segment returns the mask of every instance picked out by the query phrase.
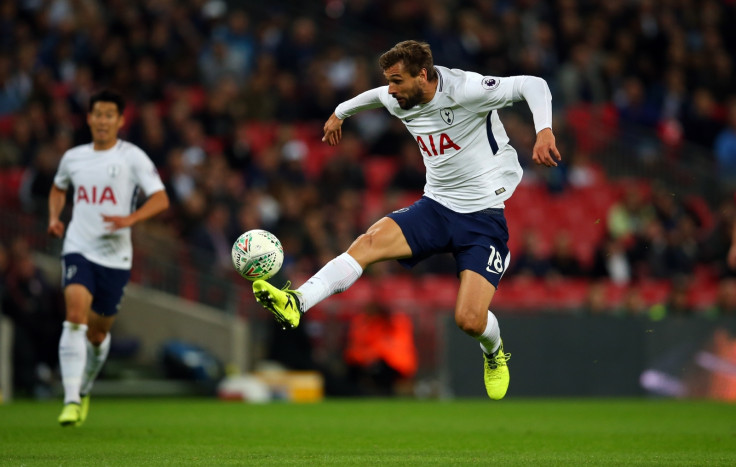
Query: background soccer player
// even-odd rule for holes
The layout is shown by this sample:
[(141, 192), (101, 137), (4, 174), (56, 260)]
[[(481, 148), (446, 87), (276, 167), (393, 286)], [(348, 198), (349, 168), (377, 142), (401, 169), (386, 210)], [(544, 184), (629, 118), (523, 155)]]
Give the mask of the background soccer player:
[[(131, 226), (168, 209), (169, 200), (154, 164), (141, 149), (130, 143), (118, 139), (118, 132), (124, 123), (124, 101), (119, 95), (110, 91), (101, 91), (90, 98), (87, 120), (92, 136), (92, 143), (70, 149), (62, 157), (49, 197), (49, 215), (48, 234), (58, 237), (64, 236), (65, 226), (60, 219), (66, 200), (66, 192), (71, 184), (74, 188), (72, 219), (62, 246), (62, 283), (66, 307), (66, 316), (59, 344), (59, 354), (65, 405), (58, 419), (61, 426), (78, 426), (85, 420), (89, 406), (89, 392), (110, 350), (110, 333), (125, 286), (129, 280), (132, 261)], [(139, 186), (149, 197), (139, 209), (133, 211)]]
[(510, 197), (521, 179), (522, 169), (496, 110), (521, 100), (526, 100), (533, 115), (537, 136), (533, 152), (534, 163), (551, 167), (561, 160), (552, 130), (551, 95), (544, 79), (529, 76), (495, 77), (434, 65), (430, 47), (424, 43), (406, 40), (383, 54), (378, 60), (389, 85), (367, 91), (339, 105), (324, 126), (324, 141), (331, 145), (339, 144), (344, 119), (366, 109), (383, 107), (402, 121), (419, 145), (426, 169), (424, 196), (411, 206), (396, 211), (379, 220), (354, 242), (346, 252), (331, 261), (297, 290), (277, 289), (264, 281), (254, 281), (253, 286), (256, 299), (283, 323), (297, 327), (302, 313), (333, 293), (344, 291), (357, 280), (368, 265), (395, 258), (408, 268), (435, 253), (451, 252), (455, 257), (460, 284), (455, 310), (456, 323), (465, 332), (479, 341), (484, 355), (484, 377), (487, 393), (492, 400), (505, 397), (509, 382), (508, 355), (504, 353), (497, 320), (489, 307), (498, 284), (509, 263), (508, 233), (504, 212), (504, 201)]

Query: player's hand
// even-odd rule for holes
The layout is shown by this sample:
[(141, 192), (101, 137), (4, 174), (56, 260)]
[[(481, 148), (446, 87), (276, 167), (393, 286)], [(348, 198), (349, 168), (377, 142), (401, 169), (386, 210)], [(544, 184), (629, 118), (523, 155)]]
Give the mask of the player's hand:
[(322, 139), (323, 142), (327, 142), (330, 146), (334, 146), (338, 144), (341, 139), (342, 135), (341, 127), (344, 120), (337, 118), (334, 112), (329, 118), (325, 124), (323, 129), (324, 131), (324, 135)]
[(130, 216), (109, 216), (103, 214), (102, 217), (104, 222), (108, 223), (107, 230), (111, 232), (119, 229), (128, 227), (132, 226), (134, 222)]
[(561, 156), (556, 147), (554, 134), (550, 128), (545, 128), (539, 132), (533, 150), (533, 161), (538, 165), (544, 165), (548, 167), (558, 166), (557, 161), (561, 161)]
[(65, 224), (56, 218), (55, 220), (50, 220), (48, 225), (47, 232), (49, 235), (60, 239), (63, 235), (65, 230)]

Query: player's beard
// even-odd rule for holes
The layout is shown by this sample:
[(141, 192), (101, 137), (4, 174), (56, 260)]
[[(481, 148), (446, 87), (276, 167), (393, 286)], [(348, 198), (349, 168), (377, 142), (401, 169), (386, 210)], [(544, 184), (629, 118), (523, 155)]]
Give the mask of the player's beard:
[(399, 103), (400, 107), (404, 110), (410, 109), (422, 102), (423, 94), (421, 87), (417, 85), (415, 86), (410, 94), (408, 94), (403, 103), (404, 104)]

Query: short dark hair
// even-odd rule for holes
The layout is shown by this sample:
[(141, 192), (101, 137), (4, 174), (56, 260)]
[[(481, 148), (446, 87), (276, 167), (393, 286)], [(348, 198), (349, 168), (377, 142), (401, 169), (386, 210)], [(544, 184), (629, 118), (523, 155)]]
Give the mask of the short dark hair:
[(405, 68), (412, 77), (418, 76), (422, 68), (427, 69), (427, 77), (431, 82), (437, 78), (436, 70), (434, 68), (432, 52), (428, 43), (411, 40), (406, 40), (398, 43), (392, 48), (381, 55), (379, 59), (379, 65), (384, 71), (399, 62), (403, 62)]
[(104, 89), (94, 94), (90, 97), (89, 104), (89, 113), (93, 110), (95, 103), (100, 102), (111, 102), (116, 104), (119, 114), (122, 115), (125, 109), (125, 102), (122, 96), (118, 93), (114, 91), (108, 89)]

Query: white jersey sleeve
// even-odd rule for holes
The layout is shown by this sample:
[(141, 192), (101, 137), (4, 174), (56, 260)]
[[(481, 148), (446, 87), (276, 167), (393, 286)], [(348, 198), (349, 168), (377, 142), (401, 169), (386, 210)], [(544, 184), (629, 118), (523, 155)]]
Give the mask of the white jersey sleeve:
[(141, 188), (147, 197), (157, 192), (165, 189), (163, 183), (155, 166), (149, 157), (139, 148), (133, 146), (134, 150), (131, 150), (130, 158), (131, 160), (132, 177), (137, 186)]
[(485, 112), (505, 107), (522, 100), (526, 101), (532, 113), (537, 133), (545, 128), (551, 128), (552, 122), (551, 95), (549, 88), (545, 80), (532, 76), (518, 76), (506, 77), (482, 76), (473, 72), (466, 72), (465, 86), (460, 86), (456, 94), (458, 102), (470, 110), (481, 112)]
[(336, 117), (342, 120), (356, 114), (361, 111), (378, 108), (384, 106), (384, 104), (381, 99), (381, 95), (388, 95), (388, 89), (387, 85), (382, 87), (376, 88), (364, 92), (338, 105), (335, 110)]
[(60, 161), (59, 166), (55, 175), (54, 180), (54, 185), (60, 189), (65, 191), (68, 189), (71, 182), (71, 177), (69, 172), (68, 161), (68, 157), (69, 151), (66, 151), (62, 157)]

